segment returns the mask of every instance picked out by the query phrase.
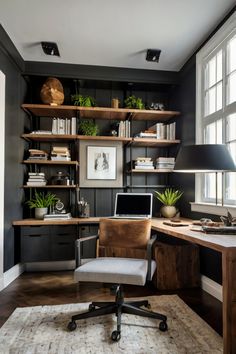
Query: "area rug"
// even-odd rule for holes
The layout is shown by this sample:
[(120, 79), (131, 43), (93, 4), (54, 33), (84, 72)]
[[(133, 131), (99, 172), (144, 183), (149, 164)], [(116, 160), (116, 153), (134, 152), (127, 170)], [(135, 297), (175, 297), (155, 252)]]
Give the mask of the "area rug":
[(222, 338), (197, 315), (176, 295), (153, 296), (146, 298), (150, 301), (152, 310), (168, 315), (168, 332), (161, 332), (158, 328), (158, 320), (124, 314), (122, 318), (122, 330), (120, 342), (113, 342), (110, 337), (112, 332), (116, 327), (116, 315), (110, 315), (79, 321), (76, 331), (67, 332), (67, 325), (72, 315), (78, 312), (87, 310), (89, 304), (85, 303), (17, 308), (0, 330), (0, 354), (103, 354), (115, 353), (136, 354), (200, 354), (205, 353), (214, 354), (223, 353), (223, 345)]

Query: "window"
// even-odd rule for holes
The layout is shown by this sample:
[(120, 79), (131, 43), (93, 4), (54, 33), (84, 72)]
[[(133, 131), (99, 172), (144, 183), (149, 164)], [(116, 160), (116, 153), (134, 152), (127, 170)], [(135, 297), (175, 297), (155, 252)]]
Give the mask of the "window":
[[(236, 14), (234, 13), (222, 27), (200, 51), (197, 55), (197, 64), (196, 68), (197, 82), (197, 95), (196, 99), (197, 103), (196, 118), (196, 142), (200, 144), (226, 144), (236, 164)], [(198, 174), (196, 177), (196, 203), (205, 203), (217, 206), (236, 206), (236, 172), (214, 173)]]

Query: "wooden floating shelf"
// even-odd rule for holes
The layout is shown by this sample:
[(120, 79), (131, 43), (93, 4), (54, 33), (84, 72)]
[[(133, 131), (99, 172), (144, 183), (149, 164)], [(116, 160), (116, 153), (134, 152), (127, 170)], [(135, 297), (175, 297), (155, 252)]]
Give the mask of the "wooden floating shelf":
[(145, 110), (133, 109), (121, 108), (99, 107), (83, 107), (67, 105), (53, 106), (41, 104), (23, 104), (21, 107), (27, 112), (35, 116), (44, 117), (59, 117), (64, 118), (79, 117), (82, 119), (92, 119), (115, 120), (124, 120), (128, 119), (135, 120), (165, 121), (166, 121), (175, 116), (181, 115), (179, 111), (165, 111)]
[(36, 164), (53, 165), (73, 165), (77, 166), (79, 164), (78, 161), (61, 161), (43, 160), (37, 159), (33, 160), (34, 159), (30, 160), (25, 160), (21, 163), (28, 164)]
[(148, 138), (127, 138), (123, 137), (103, 136), (96, 136), (74, 135), (68, 135), (36, 134), (22, 134), (21, 137), (26, 140), (29, 141), (48, 142), (52, 141), (57, 142), (69, 142), (79, 140), (103, 141), (119, 141), (125, 144), (132, 143), (133, 146), (143, 146), (156, 147), (160, 146), (163, 147), (172, 145), (180, 143), (180, 140), (172, 140)]
[(135, 146), (144, 146), (155, 147), (161, 146), (159, 147), (164, 147), (180, 143), (180, 140), (170, 140), (164, 139), (146, 138), (133, 138), (132, 141), (132, 145)]
[(74, 189), (78, 187), (77, 185), (47, 185), (43, 186), (35, 185), (33, 186), (23, 185), (23, 188), (29, 189), (32, 188), (38, 188), (55, 189)]
[(32, 141), (45, 142), (49, 141), (62, 142), (68, 142), (75, 141), (77, 136), (75, 135), (62, 135), (56, 134), (58, 135), (52, 134), (34, 134), (28, 133), (30, 134), (22, 134), (21, 137), (27, 141)]

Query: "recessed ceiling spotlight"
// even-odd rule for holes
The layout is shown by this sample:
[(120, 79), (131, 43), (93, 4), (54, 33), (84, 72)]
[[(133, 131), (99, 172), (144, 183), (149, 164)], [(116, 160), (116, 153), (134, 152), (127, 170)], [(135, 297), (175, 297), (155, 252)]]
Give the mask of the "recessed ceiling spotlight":
[(45, 54), (48, 55), (56, 56), (60, 56), (60, 55), (57, 44), (54, 42), (41, 42), (42, 48)]
[(159, 62), (159, 58), (160, 56), (161, 50), (157, 49), (147, 49), (146, 60), (148, 61), (155, 62)]

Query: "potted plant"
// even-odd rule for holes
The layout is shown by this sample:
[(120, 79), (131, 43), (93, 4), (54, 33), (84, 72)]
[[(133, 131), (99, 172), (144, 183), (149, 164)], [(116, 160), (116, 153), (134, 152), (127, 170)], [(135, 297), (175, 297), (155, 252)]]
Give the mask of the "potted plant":
[(71, 99), (74, 103), (74, 105), (85, 107), (94, 107), (96, 103), (94, 98), (90, 96), (84, 96), (80, 94), (76, 94), (71, 96)]
[(176, 202), (180, 199), (183, 193), (182, 191), (176, 190), (172, 188), (168, 188), (162, 193), (155, 191), (155, 195), (154, 195), (163, 205), (160, 210), (162, 216), (167, 217), (165, 218), (170, 218), (175, 216), (177, 212), (177, 210), (175, 206)]
[(145, 108), (144, 103), (143, 103), (141, 98), (137, 98), (133, 95), (132, 95), (128, 97), (124, 100), (124, 103), (126, 108), (137, 109), (143, 109)]
[(90, 136), (96, 136), (98, 134), (99, 130), (97, 124), (95, 123), (91, 120), (81, 120), (79, 123), (79, 133), (83, 135)]
[(56, 202), (60, 199), (54, 194), (50, 193), (50, 192), (45, 195), (45, 194), (41, 192), (39, 194), (36, 190), (34, 197), (27, 201), (26, 202), (26, 203), (29, 207), (31, 209), (35, 208), (35, 218), (38, 219), (43, 219), (44, 217), (44, 215), (46, 215), (48, 211), (48, 207), (51, 207), (56, 204)]

